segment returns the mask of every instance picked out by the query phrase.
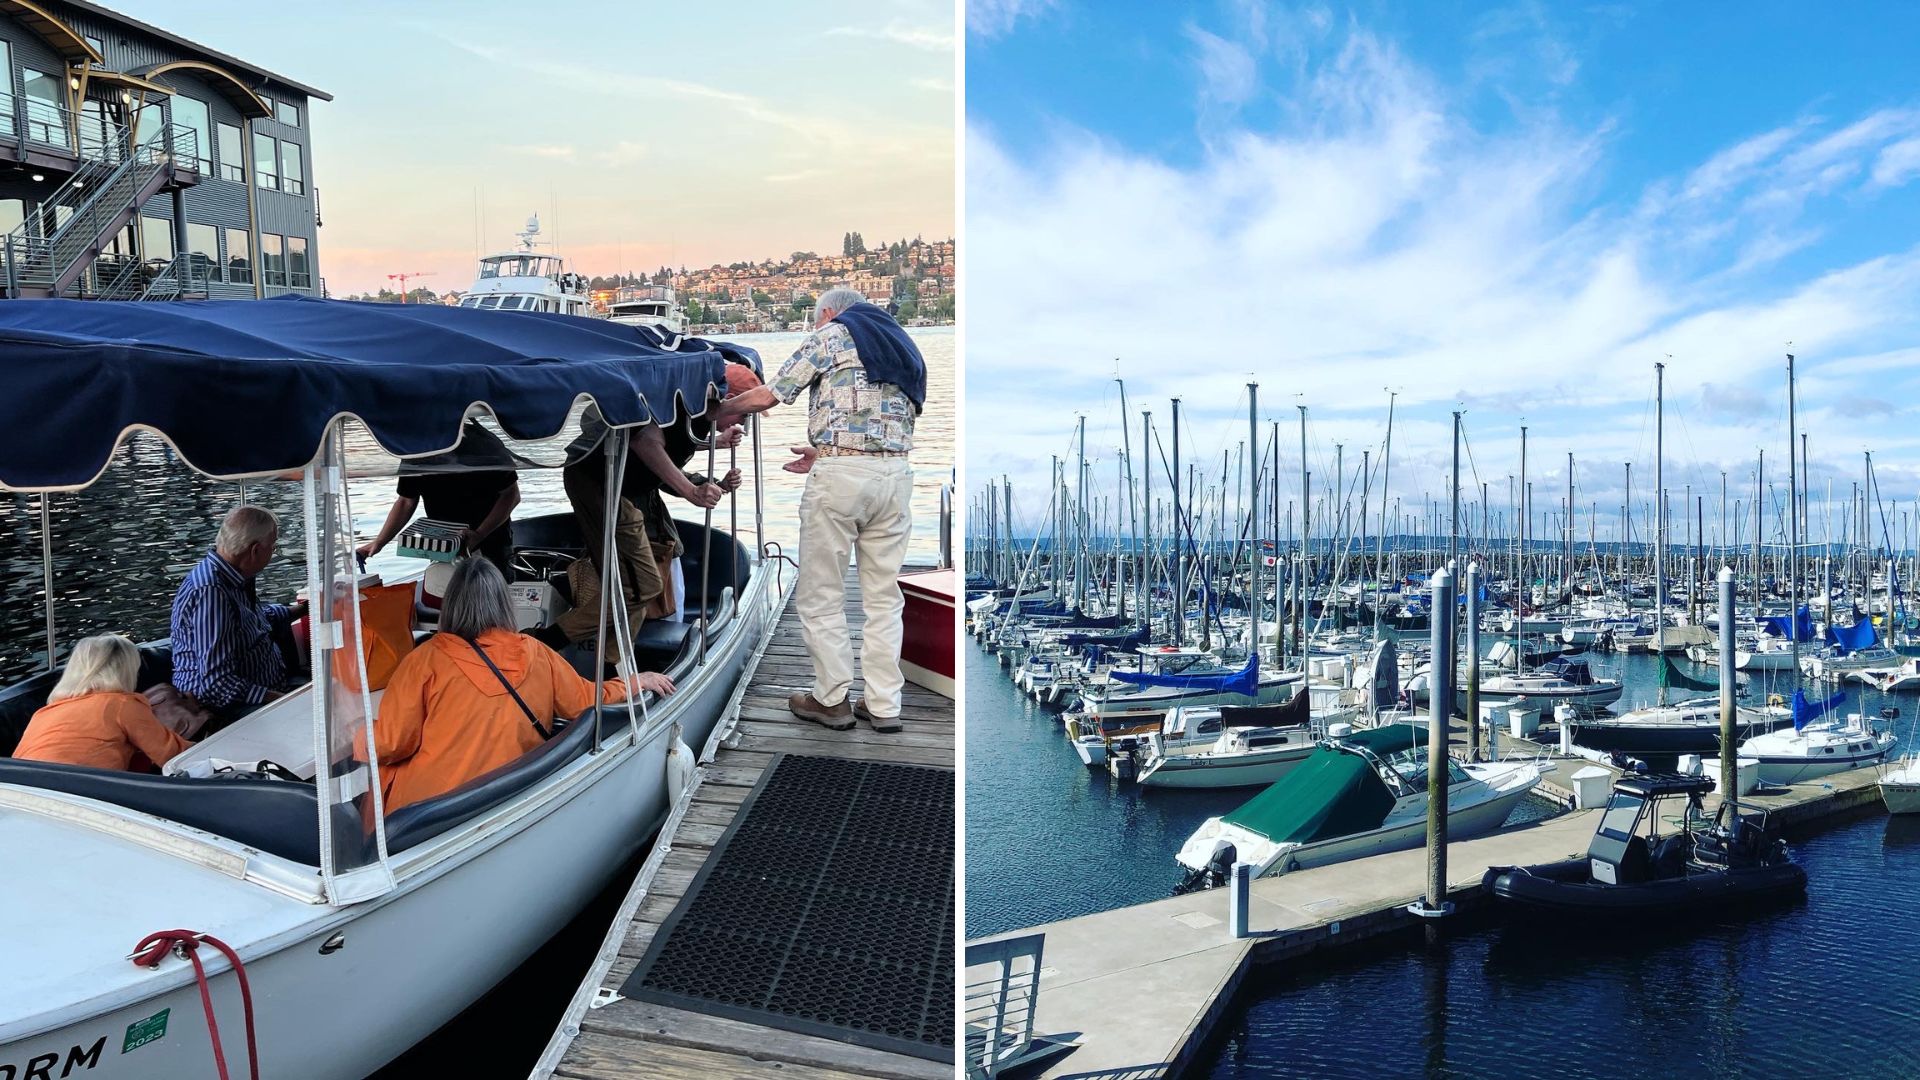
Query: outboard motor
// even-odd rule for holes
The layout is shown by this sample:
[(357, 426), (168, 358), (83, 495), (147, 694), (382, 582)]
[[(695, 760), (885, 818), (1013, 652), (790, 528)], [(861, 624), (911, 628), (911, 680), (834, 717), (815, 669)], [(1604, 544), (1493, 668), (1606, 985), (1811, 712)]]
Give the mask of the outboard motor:
[(1174, 895), (1183, 895), (1197, 890), (1215, 888), (1225, 884), (1230, 880), (1233, 866), (1237, 859), (1237, 850), (1234, 844), (1225, 840), (1217, 840), (1206, 864), (1201, 868), (1190, 870), (1181, 882), (1174, 888)]

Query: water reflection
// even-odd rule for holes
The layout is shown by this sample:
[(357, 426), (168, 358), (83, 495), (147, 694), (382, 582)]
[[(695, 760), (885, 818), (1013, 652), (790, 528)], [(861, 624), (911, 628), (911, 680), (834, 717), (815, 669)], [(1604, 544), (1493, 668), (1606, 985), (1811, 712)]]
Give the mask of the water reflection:
[[(172, 595), (182, 577), (211, 545), (221, 516), (241, 499), (241, 484), (209, 480), (186, 467), (165, 441), (138, 434), (116, 449), (102, 478), (84, 491), (48, 496), (54, 571), (53, 589), (59, 650), (85, 635), (116, 631), (140, 640), (166, 636)], [(0, 493), (0, 569), (8, 601), (0, 611), (0, 683), (40, 670), (46, 661), (39, 494)], [(948, 328), (913, 330), (929, 364), (929, 387), (925, 413), (916, 426), (913, 562), (931, 562), (937, 554), (938, 490), (951, 479), (954, 424), (954, 335)], [(792, 552), (797, 543), (797, 509), (804, 478), (780, 471), (790, 445), (805, 442), (805, 401), (770, 412), (764, 421), (766, 537)], [(305, 537), (301, 522), (302, 490), (298, 481), (249, 481), (245, 497), (275, 512), (281, 519), (280, 557), (260, 575), (259, 590), (263, 600), (289, 600), (304, 582)], [(348, 485), (356, 532), (369, 537), (377, 529), (393, 497), (393, 481), (373, 478)], [(558, 469), (524, 472), (519, 517), (567, 510)], [(803, 334), (745, 335), (736, 340), (758, 350), (771, 370), (792, 353)], [(750, 538), (754, 515), (750, 457), (744, 450), (739, 459), (749, 478), (738, 499), (739, 529)], [(371, 568), (390, 572), (417, 568), (419, 563), (385, 553)], [(714, 518), (722, 527), (731, 523), (724, 502)]]

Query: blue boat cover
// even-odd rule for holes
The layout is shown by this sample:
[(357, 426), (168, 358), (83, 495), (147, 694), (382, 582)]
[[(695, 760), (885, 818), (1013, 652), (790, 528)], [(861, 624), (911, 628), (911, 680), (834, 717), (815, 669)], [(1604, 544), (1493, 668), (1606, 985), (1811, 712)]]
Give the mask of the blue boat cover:
[(1562, 658), (1555, 658), (1544, 664), (1539, 670), (1544, 674), (1554, 675), (1571, 684), (1583, 686), (1594, 684), (1590, 669), (1586, 662), (1569, 660)]
[(1842, 627), (1829, 625), (1827, 629), (1827, 637), (1829, 641), (1839, 646), (1843, 653), (1851, 653), (1872, 647), (1878, 642), (1876, 631), (1870, 619), (1862, 618), (1850, 626)]
[[(1811, 642), (1814, 638), (1813, 625), (1809, 607), (1802, 606), (1796, 612), (1792, 620), (1792, 639), (1801, 642)], [(1789, 636), (1789, 619), (1784, 616), (1774, 616), (1764, 619), (1763, 631), (1769, 635), (1779, 637)]]
[(1238, 672), (1214, 672), (1203, 674), (1161, 674), (1138, 672), (1112, 671), (1109, 676), (1116, 681), (1137, 686), (1204, 690), (1235, 693), (1250, 697), (1255, 695), (1258, 682), (1258, 654), (1249, 656), (1244, 666)]
[(563, 315), (286, 297), (262, 301), (115, 302), (17, 299), (0, 305), (0, 484), (19, 489), (76, 488), (96, 479), (127, 430), (139, 425), (161, 432), (196, 470), (223, 478), (303, 469), (315, 456), (327, 424), (342, 413), (357, 416), (387, 452), (406, 459), (445, 451), (457, 442), (469, 405), (485, 404), (512, 439), (538, 439), (558, 435), (578, 397), (590, 397), (614, 426), (674, 419), (684, 407), (703, 408), (709, 385), (724, 385), (725, 357), (756, 363), (751, 351), (686, 338), (675, 352), (647, 328)]
[(1793, 695), (1791, 706), (1794, 727), (1796, 731), (1803, 729), (1806, 725), (1840, 705), (1846, 697), (1846, 692), (1842, 691), (1821, 703), (1812, 703), (1804, 696), (1804, 691), (1796, 689)]

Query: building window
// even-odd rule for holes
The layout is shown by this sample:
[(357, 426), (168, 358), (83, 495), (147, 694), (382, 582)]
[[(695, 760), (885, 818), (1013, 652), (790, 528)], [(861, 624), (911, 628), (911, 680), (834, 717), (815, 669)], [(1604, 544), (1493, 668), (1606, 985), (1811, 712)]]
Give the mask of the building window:
[(220, 164), (220, 174), (222, 179), (239, 182), (245, 182), (244, 162), (240, 127), (222, 123), (217, 126), (217, 151)]
[(283, 252), (283, 237), (276, 234), (262, 233), (261, 238), (263, 283), (268, 286), (285, 286), (287, 282), (285, 260)]
[(18, 198), (0, 198), (0, 234), (10, 233), (19, 228), (25, 221), (25, 201)]
[(288, 141), (280, 142), (282, 181), (282, 190), (289, 194), (301, 196), (304, 192), (304, 182), (302, 152), (299, 144)]
[(176, 94), (173, 99), (173, 123), (192, 131), (194, 142), (194, 156), (200, 172), (210, 172), (212, 168), (212, 130), (207, 103), (184, 95)]
[(7, 83), (0, 87), (0, 122), (4, 122), (3, 130), (10, 135), (14, 132), (14, 98), (11, 86), (11, 65), (10, 46), (6, 40), (0, 38), (0, 72), (5, 72), (7, 76)]
[(290, 287), (298, 289), (308, 289), (312, 287), (312, 281), (308, 256), (308, 241), (305, 237), (289, 236), (286, 240), (286, 248)]
[(246, 229), (225, 228), (227, 281), (234, 283), (250, 283), (253, 279), (250, 251), (249, 233)]
[(29, 69), (22, 70), (25, 93), (25, 108), (28, 138), (41, 143), (69, 148), (69, 140), (63, 103), (66, 90), (63, 78)]
[(253, 147), (255, 178), (256, 185), (262, 188), (278, 190), (280, 186), (277, 156), (277, 142), (271, 136), (255, 133), (253, 137)]
[(297, 105), (284, 101), (275, 101), (273, 105), (275, 120), (282, 124), (296, 128), (300, 126), (300, 111)]
[(93, 35), (83, 35), (84, 40), (98, 53), (103, 57), (105, 56), (105, 45), (104, 40), (97, 36)]
[(198, 278), (218, 279), (219, 271), (216, 227), (210, 224), (188, 222), (186, 226), (187, 241), (193, 274)]
[(169, 220), (143, 216), (141, 220), (143, 252), (146, 261), (170, 261), (174, 255), (172, 224)]

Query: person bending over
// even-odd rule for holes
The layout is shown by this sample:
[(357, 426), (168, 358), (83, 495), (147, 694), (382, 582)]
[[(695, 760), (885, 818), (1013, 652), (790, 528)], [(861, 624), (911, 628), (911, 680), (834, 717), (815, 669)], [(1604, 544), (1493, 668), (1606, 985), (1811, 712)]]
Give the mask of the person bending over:
[(141, 662), (137, 647), (125, 636), (110, 634), (84, 638), (76, 644), (62, 675), (49, 695), (49, 703), (34, 714), (13, 754), (13, 758), (123, 771), (133, 770), (137, 755), (156, 768), (189, 747), (190, 742), (160, 722), (145, 696), (135, 691)]
[[(496, 567), (481, 557), (456, 562), (443, 604), (438, 632), (403, 658), (385, 691), (374, 727), (386, 812), (436, 796), (513, 760), (554, 735), (556, 718), (572, 718), (592, 707), (596, 688), (547, 645), (517, 632), (506, 582)], [(624, 701), (631, 690), (671, 695), (675, 686), (664, 674), (644, 673), (600, 684), (607, 703)]]

